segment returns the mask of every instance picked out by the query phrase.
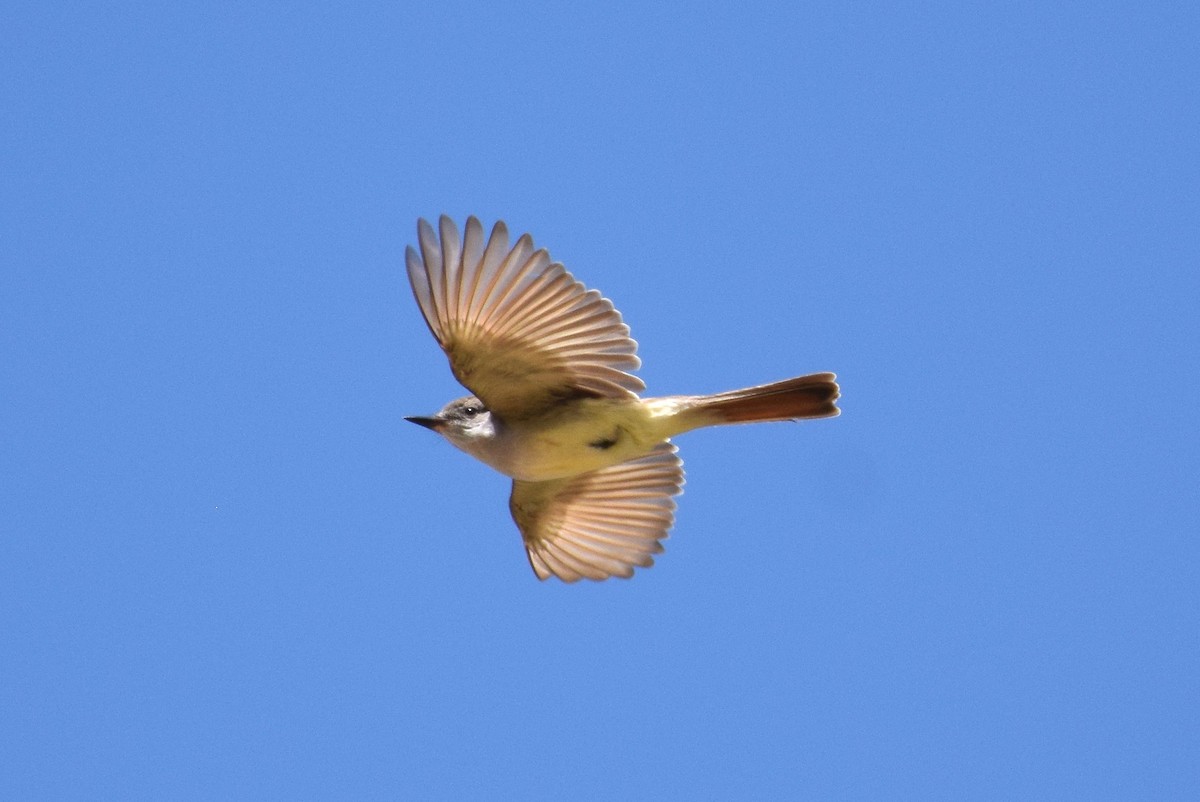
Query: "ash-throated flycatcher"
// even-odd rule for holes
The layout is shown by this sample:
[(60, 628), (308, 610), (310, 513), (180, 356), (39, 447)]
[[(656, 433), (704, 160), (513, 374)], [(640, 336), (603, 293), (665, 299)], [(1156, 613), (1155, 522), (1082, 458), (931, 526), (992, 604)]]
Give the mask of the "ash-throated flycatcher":
[(640, 366), (635, 343), (611, 302), (578, 282), (525, 234), (510, 248), (507, 227), (498, 221), (486, 242), (480, 221), (470, 216), (462, 239), (452, 220), (441, 216), (438, 233), (424, 220), (418, 221), (419, 252), (409, 245), (405, 257), (412, 290), (427, 324), (450, 361), (452, 372), (474, 395), (454, 400), (433, 416), (406, 418), (440, 434), (456, 446), (514, 480), (509, 509), (523, 537), (530, 563), (540, 580), (553, 575), (565, 581), (632, 576), (634, 566), (649, 567), (673, 523), (675, 502), (683, 484), (682, 463), (668, 438), (701, 426), (838, 416), (835, 374), (820, 373), (713, 395), (638, 398), (645, 384), (629, 372)]

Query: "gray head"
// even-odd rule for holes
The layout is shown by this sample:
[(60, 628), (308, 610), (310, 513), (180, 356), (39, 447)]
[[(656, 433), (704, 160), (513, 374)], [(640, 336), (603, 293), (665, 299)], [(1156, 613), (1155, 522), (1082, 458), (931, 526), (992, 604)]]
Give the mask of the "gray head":
[(442, 435), (463, 450), (473, 453), (472, 447), (491, 440), (495, 434), (494, 425), (490, 413), (481, 401), (472, 395), (454, 400), (449, 403), (433, 416), (409, 416), (407, 420), (430, 429)]

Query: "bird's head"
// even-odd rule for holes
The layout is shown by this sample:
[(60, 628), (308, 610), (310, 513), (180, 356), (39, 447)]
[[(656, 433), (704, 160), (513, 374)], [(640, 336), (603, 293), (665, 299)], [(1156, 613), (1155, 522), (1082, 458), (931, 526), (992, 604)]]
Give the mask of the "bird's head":
[(480, 400), (472, 395), (451, 401), (433, 416), (408, 416), (406, 420), (433, 430), (464, 450), (471, 451), (471, 447), (494, 437), (495, 431), (491, 414)]

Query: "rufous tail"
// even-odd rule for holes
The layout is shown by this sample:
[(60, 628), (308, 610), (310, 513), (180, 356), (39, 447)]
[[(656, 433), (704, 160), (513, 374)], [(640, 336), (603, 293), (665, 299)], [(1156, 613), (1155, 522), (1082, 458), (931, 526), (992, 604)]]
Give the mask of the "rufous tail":
[(834, 373), (818, 373), (763, 385), (704, 396), (693, 397), (688, 417), (695, 416), (704, 420), (700, 425), (709, 425), (806, 419), (837, 416), (840, 412), (835, 403), (840, 394)]

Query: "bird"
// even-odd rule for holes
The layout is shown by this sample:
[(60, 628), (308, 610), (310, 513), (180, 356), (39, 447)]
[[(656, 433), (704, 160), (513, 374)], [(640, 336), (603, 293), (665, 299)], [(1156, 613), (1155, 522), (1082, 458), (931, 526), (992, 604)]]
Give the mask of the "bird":
[(496, 222), (487, 238), (480, 220), (469, 216), (461, 236), (454, 221), (443, 214), (435, 227), (422, 218), (417, 223), (418, 245), (406, 247), (406, 267), (413, 295), (428, 327), (448, 359), (453, 375), (472, 394), (451, 401), (433, 415), (406, 417), (513, 480), (509, 506), (534, 573), (541, 581), (554, 576), (565, 582), (632, 577), (635, 568), (650, 568), (674, 522), (675, 499), (684, 485), (682, 463), (670, 438), (704, 426), (835, 417), (840, 390), (834, 373), (822, 372), (722, 393), (642, 398), (646, 384), (632, 373), (640, 367), (636, 343), (612, 302), (580, 283), (526, 233), (511, 244), (506, 223)]

